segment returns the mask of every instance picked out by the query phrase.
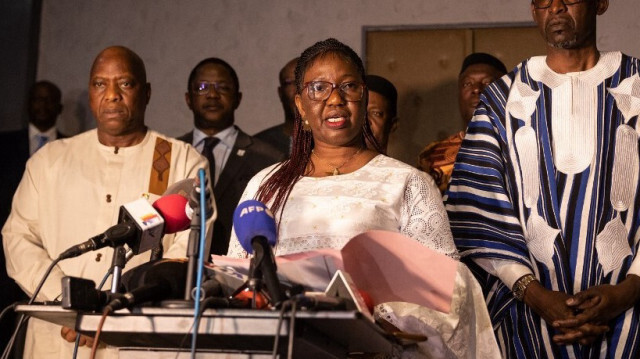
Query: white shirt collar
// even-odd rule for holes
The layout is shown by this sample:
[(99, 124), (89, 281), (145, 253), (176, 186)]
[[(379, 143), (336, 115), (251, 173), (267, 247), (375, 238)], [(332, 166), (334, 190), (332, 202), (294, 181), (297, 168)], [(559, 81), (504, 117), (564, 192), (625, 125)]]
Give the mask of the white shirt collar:
[[(220, 140), (220, 144), (224, 144), (228, 149), (233, 148), (238, 134), (238, 130), (235, 126), (231, 126), (213, 135)], [(205, 138), (210, 137), (198, 128), (194, 128), (193, 135), (193, 140), (192, 144), (197, 148), (201, 150)]]
[(51, 142), (57, 139), (57, 133), (55, 125), (43, 133), (37, 127), (30, 123), (29, 124), (28, 128), (29, 148), (30, 154), (34, 153), (38, 150), (39, 140), (38, 136), (44, 136), (48, 137), (47, 143)]
[(44, 132), (41, 132), (37, 127), (30, 123), (29, 122), (28, 131), (29, 135), (29, 139), (31, 140), (35, 139), (37, 135), (41, 135), (49, 137), (49, 141), (52, 141), (57, 139), (57, 133), (56, 126), (54, 126)]

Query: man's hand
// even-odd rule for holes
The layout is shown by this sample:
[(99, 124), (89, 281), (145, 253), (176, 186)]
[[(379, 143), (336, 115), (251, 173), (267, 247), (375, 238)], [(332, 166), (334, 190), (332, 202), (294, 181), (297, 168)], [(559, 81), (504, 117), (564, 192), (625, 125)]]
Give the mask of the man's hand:
[[(77, 333), (72, 329), (68, 327), (62, 327), (61, 331), (61, 335), (63, 339), (67, 341), (72, 343), (75, 342)], [(92, 337), (87, 336), (83, 335), (80, 335), (79, 346), (83, 346), (92, 347), (93, 345), (94, 338)]]
[[(550, 326), (556, 323), (575, 319), (574, 308), (570, 307), (567, 302), (571, 297), (565, 293), (549, 290), (543, 287), (539, 282), (535, 281), (530, 284), (525, 293), (524, 302), (547, 322)], [(590, 322), (584, 322), (577, 325), (571, 325), (554, 327), (559, 333), (553, 337), (554, 341), (558, 344), (569, 344), (578, 342), (584, 345), (590, 344), (603, 334), (609, 330), (608, 326)]]
[(529, 284), (526, 290), (523, 300), (527, 305), (550, 325), (555, 321), (567, 319), (574, 317), (573, 309), (566, 304), (566, 300), (570, 298), (568, 294), (561, 292), (549, 290), (544, 287), (539, 281), (534, 281)]
[(594, 286), (571, 297), (566, 300), (567, 306), (573, 309), (577, 314), (574, 318), (559, 319), (553, 322), (553, 326), (558, 329), (574, 328), (589, 323), (607, 323), (635, 305), (640, 299), (640, 277), (633, 275), (628, 275), (626, 279), (617, 285), (609, 285), (609, 284)]

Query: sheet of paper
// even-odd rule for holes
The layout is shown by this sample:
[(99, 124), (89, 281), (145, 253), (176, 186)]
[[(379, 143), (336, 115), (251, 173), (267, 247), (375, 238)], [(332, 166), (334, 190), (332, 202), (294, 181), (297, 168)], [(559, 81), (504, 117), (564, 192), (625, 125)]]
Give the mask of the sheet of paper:
[(371, 297), (374, 303), (380, 303), (398, 301), (414, 303), (446, 313), (450, 310), (458, 262), (446, 256), (424, 246), (418, 242), (399, 233), (383, 231), (369, 231), (352, 238), (342, 250), (342, 256), (345, 269), (349, 274), (358, 288), (366, 291)]
[[(276, 256), (276, 261), (278, 276), (283, 283), (293, 283), (302, 285), (306, 290), (313, 291), (324, 291), (336, 271), (343, 268), (341, 256), (339, 251), (331, 249), (321, 249), (312, 251), (305, 252), (281, 256)], [(212, 259), (213, 265), (220, 268), (234, 277), (244, 276), (245, 281), (249, 273), (250, 258), (243, 259), (233, 258), (224, 256), (212, 255)]]

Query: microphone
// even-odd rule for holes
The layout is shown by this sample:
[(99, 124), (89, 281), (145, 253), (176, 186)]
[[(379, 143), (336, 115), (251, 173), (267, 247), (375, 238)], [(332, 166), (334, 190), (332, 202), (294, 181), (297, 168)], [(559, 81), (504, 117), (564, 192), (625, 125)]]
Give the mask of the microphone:
[(301, 309), (315, 310), (319, 311), (326, 310), (347, 310), (347, 300), (344, 298), (329, 296), (322, 294), (314, 294), (308, 293), (294, 296), (293, 298)]
[(170, 234), (189, 228), (190, 222), (185, 210), (188, 202), (186, 198), (176, 194), (172, 194), (158, 199), (151, 205), (144, 198), (122, 205), (120, 209), (118, 223), (108, 229), (103, 233), (91, 238), (87, 241), (71, 247), (60, 254), (59, 259), (65, 259), (75, 257), (90, 251), (96, 250), (108, 246), (115, 247), (127, 244), (132, 251), (134, 255), (153, 249), (159, 245), (164, 234)]
[[(188, 199), (188, 206), (186, 207), (187, 215), (191, 220), (194, 209), (199, 208), (200, 196), (200, 189), (199, 182), (195, 179), (184, 179), (169, 186), (163, 195), (177, 194)], [(214, 204), (211, 198), (211, 194), (209, 188), (205, 183), (206, 190), (205, 195), (206, 204), (205, 205), (206, 214), (205, 218), (210, 218), (214, 212)]]
[(187, 270), (187, 262), (183, 260), (171, 259), (163, 259), (153, 262), (148, 262), (134, 268), (124, 274), (122, 282), (127, 292), (111, 300), (107, 305), (112, 311), (127, 307), (132, 307), (147, 302), (181, 298), (185, 288), (184, 278)]
[(234, 212), (233, 223), (235, 232), (242, 247), (249, 253), (254, 253), (251, 265), (250, 282), (261, 279), (264, 280), (265, 284), (273, 305), (277, 307), (281, 303), (284, 298), (276, 272), (277, 268), (272, 250), (272, 246), (276, 245), (276, 227), (273, 215), (269, 209), (261, 202), (254, 200), (250, 200), (240, 203)]
[[(121, 291), (127, 292), (113, 293), (96, 289), (94, 281), (88, 279), (66, 276), (62, 280), (62, 298), (61, 302), (62, 308), (67, 309), (94, 311), (102, 310), (106, 305), (111, 305), (112, 310), (129, 307), (146, 302), (180, 298), (185, 287), (183, 279), (187, 269), (187, 261), (174, 259), (163, 259), (153, 262), (148, 262), (131, 269), (123, 274)], [(202, 298), (222, 297), (221, 284), (214, 278), (207, 278), (202, 285)], [(218, 302), (216, 306), (224, 306)]]
[(112, 226), (103, 233), (93, 237), (82, 243), (71, 247), (59, 255), (60, 260), (78, 256), (84, 253), (102, 248), (108, 246), (115, 247), (132, 241), (132, 240), (136, 235), (136, 227), (131, 223), (119, 223), (119, 224)]
[(179, 194), (169, 194), (161, 197), (153, 203), (153, 208), (157, 210), (164, 220), (165, 224), (163, 232), (166, 234), (174, 233), (188, 229), (190, 225), (191, 218), (186, 209), (189, 208), (187, 199)]

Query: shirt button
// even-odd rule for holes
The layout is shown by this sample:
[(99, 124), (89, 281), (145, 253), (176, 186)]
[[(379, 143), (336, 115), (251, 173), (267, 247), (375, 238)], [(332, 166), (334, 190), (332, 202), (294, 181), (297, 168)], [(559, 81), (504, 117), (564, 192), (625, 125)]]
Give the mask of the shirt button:
[(111, 196), (112, 195), (108, 194), (106, 196), (106, 202), (109, 203), (111, 202)]

